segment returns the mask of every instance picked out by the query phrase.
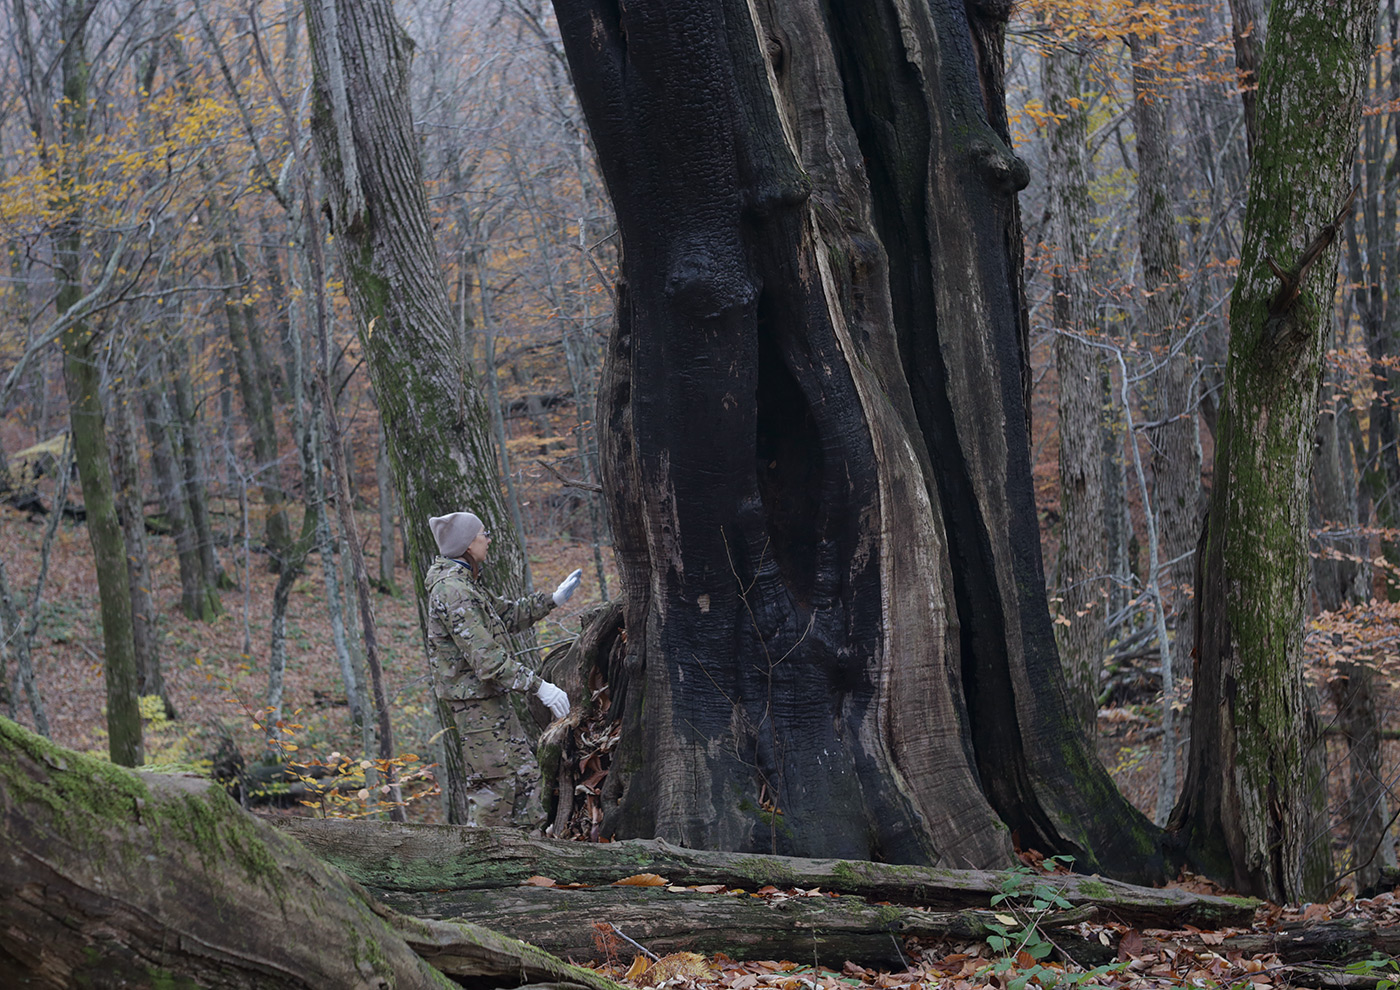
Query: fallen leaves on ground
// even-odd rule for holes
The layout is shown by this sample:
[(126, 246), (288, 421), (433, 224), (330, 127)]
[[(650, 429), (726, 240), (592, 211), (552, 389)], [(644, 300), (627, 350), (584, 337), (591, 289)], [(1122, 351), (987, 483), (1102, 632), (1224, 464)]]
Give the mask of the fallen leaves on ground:
[[(1087, 967), (1075, 965), (1061, 949), (1049, 960), (1039, 963), (1023, 950), (998, 956), (984, 942), (948, 941), (927, 945), (906, 938), (900, 948), (910, 963), (903, 971), (870, 968), (848, 959), (840, 969), (789, 960), (735, 960), (721, 953), (708, 957), (680, 951), (653, 961), (614, 940), (612, 962), (594, 968), (638, 990), (852, 990), (859, 987), (958, 990), (1033, 990), (1052, 986), (1132, 990), (1173, 987), (1207, 990), (1268, 990), (1295, 986), (1342, 985), (1348, 977), (1319, 983), (1314, 963), (1284, 963), (1276, 953), (1245, 954), (1229, 947), (1231, 936), (1265, 932), (1280, 926), (1348, 919), (1400, 927), (1400, 896), (1390, 891), (1364, 900), (1341, 895), (1330, 902), (1284, 907), (1264, 903), (1258, 910), (1255, 927), (1205, 930), (1190, 925), (1179, 929), (1138, 929), (1120, 923), (1083, 922), (1066, 930), (1116, 951), (1116, 961), (1086, 977)], [(793, 897), (835, 897), (832, 892), (765, 886), (754, 892), (713, 884), (685, 887), (667, 884), (665, 888), (778, 901)], [(1375, 986), (1374, 977), (1399, 978), (1400, 973), (1378, 972), (1358, 983), (1354, 972), (1348, 985)]]

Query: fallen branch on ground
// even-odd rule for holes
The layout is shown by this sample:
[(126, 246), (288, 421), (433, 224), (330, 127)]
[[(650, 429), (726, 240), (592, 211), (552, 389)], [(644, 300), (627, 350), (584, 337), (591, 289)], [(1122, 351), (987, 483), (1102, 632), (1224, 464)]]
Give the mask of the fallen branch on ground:
[[(949, 911), (990, 908), (991, 898), (1002, 892), (1012, 875), (1004, 872), (952, 870), (859, 861), (809, 859), (683, 849), (659, 840), (629, 840), (607, 843), (564, 842), (528, 836), (517, 830), (335, 820), (280, 819), (275, 822), (315, 852), (370, 888), (396, 891), (489, 889), (515, 886), (534, 874), (550, 877), (558, 883), (608, 884), (630, 874), (650, 872), (681, 886), (715, 884), (754, 890), (767, 885), (784, 888), (820, 889), (903, 905)], [(1247, 898), (1223, 898), (1174, 889), (1145, 888), (1096, 877), (1071, 874), (1046, 877), (1072, 906), (1097, 905), (1105, 918), (1143, 927), (1166, 928), (1189, 924), (1204, 928), (1249, 926), (1257, 903)]]

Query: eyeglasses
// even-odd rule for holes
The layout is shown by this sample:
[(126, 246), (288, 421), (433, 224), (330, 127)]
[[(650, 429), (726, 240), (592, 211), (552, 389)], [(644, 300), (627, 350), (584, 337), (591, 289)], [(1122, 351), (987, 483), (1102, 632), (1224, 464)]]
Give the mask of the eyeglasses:
[(491, 539), (491, 533), (487, 530), (483, 529), (482, 533), (481, 535), (485, 538), (489, 540)]

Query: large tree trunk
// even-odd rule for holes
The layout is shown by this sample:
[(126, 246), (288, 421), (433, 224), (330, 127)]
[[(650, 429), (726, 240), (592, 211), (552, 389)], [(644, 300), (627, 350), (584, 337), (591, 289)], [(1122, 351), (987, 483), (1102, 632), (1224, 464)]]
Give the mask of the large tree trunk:
[[(436, 550), (427, 525), (428, 517), (468, 508), (499, 533), (508, 523), (488, 431), (488, 416), (456, 334), (434, 244), (407, 91), (411, 41), (394, 19), (389, 0), (305, 0), (314, 66), (312, 128), (318, 155), (330, 188), (328, 202), (340, 265), (388, 438), (390, 459), (405, 524), (421, 619), (425, 618), (423, 575)], [(520, 592), (523, 558), (517, 540), (500, 540), (487, 569), (492, 585), (507, 594)], [(455, 724), (444, 708), (439, 714), (447, 737), (449, 790), (454, 819), (465, 806)], [(520, 636), (524, 645), (533, 646), (533, 634)]]
[[(315, 66), (313, 136), (330, 189), (328, 201), (340, 261), (387, 434), (392, 469), (401, 498), (417, 585), (436, 550), (427, 526), (427, 517), (470, 507), (494, 530), (508, 525), (488, 431), (489, 417), (458, 342), (433, 240), (407, 93), (411, 41), (394, 20), (387, 0), (356, 4), (341, 0), (305, 0)], [(487, 571), (500, 587), (518, 583), (521, 563), (511, 541), (501, 541)]]
[(610, 687), (623, 734), (604, 793), (609, 834), (660, 836), (689, 846), (969, 866), (1007, 863), (1012, 830), (1024, 845), (1073, 853), (1084, 868), (1159, 877), (1163, 866), (1149, 825), (1121, 799), (1087, 747), (1066, 699), (1046, 603), (1027, 445), (1026, 360), (1015, 193), (1028, 176), (1007, 142), (1002, 95), (1002, 5), (816, 4), (750, 5), (731, 0), (627, 4), (556, 0), (565, 46), (619, 219), (623, 256), (616, 325), (599, 394), (604, 466), (627, 604), (628, 658)]
[(1376, 0), (1275, 0), (1260, 92), (1260, 142), (1255, 149), (1239, 277), (1232, 297), (1227, 392), (1219, 424), (1213, 490), (1197, 600), (1200, 607), (1190, 763), (1185, 792), (1172, 818), (1198, 869), (1241, 889), (1274, 900), (1315, 899), (1327, 877), (1328, 849), (1315, 837), (1325, 831), (1325, 796), (1312, 748), (1317, 744), (1302, 680), (1302, 635), (1308, 584), (1307, 532), (1310, 476), (1327, 318), (1335, 286), (1337, 226), (1347, 195)]
[(191, 777), (127, 772), (102, 761), (56, 747), (5, 719), (0, 719), (0, 984), (40, 988), (200, 986), (226, 988), (449, 988), (461, 985), (448, 975), (485, 987), (541, 982), (618, 990), (612, 982), (477, 926), (405, 917), (372, 902), (360, 886), (314, 858), (297, 843), (246, 814), (214, 783)]

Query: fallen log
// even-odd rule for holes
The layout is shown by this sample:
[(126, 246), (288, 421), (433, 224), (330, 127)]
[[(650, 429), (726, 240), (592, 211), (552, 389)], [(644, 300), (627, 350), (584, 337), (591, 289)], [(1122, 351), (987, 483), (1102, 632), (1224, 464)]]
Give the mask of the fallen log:
[[(716, 884), (753, 890), (768, 884), (780, 888), (816, 888), (900, 905), (950, 911), (991, 907), (991, 898), (1026, 880), (1024, 873), (953, 870), (869, 862), (752, 855), (684, 849), (660, 840), (629, 840), (607, 843), (564, 842), (529, 836), (518, 830), (281, 817), (274, 822), (318, 855), (368, 887), (381, 891), (471, 890), (510, 887), (538, 874), (560, 883), (609, 884), (632, 873), (656, 873), (681, 886)], [(1247, 926), (1252, 922), (1256, 900), (1193, 894), (1179, 889), (1144, 888), (1096, 876), (1037, 875), (1073, 906), (1096, 905), (1104, 918), (1142, 927), (1169, 928), (1189, 924), (1202, 928)]]
[[(862, 965), (904, 967), (919, 956), (919, 947), (950, 940), (977, 942), (994, 932), (998, 912), (970, 910), (947, 912), (874, 904), (855, 896), (764, 897), (629, 886), (612, 886), (565, 889), (528, 886), (511, 888), (422, 891), (372, 890), (383, 903), (403, 913), (426, 918), (451, 918), (489, 924), (497, 930), (527, 940), (553, 954), (577, 961), (627, 961), (635, 952), (628, 946), (615, 953), (606, 931), (614, 928), (659, 956), (683, 951), (709, 955), (721, 952), (735, 959), (771, 958), (813, 961), (838, 970), (846, 960), (858, 960)], [(1073, 933), (1056, 931), (1055, 940), (1077, 961), (1101, 961), (1114, 951)], [(1084, 908), (1062, 913), (1045, 926), (1057, 930), (1094, 916), (1094, 908)]]
[(1326, 966), (1299, 965), (1287, 967), (1288, 980), (1293, 986), (1315, 988), (1339, 988), (1339, 990), (1378, 990), (1383, 979), (1391, 986), (1397, 973), (1394, 969), (1363, 972), (1353, 972)]
[(602, 990), (621, 990), (614, 983), (497, 933), (464, 923), (406, 917), (373, 900), (362, 887), (308, 853), (298, 842), (241, 810), (218, 786), (198, 777), (133, 772), (53, 745), (5, 718), (0, 718), (0, 986), (48, 987), (193, 986), (244, 988), (440, 988), (457, 986), (448, 976), (463, 977), (475, 987), (551, 983)]
[(1169, 933), (1143, 932), (1144, 949), (1185, 948), (1194, 952), (1239, 953), (1243, 955), (1277, 954), (1282, 962), (1343, 962), (1370, 957), (1374, 953), (1393, 958), (1400, 957), (1400, 927), (1379, 925), (1365, 918), (1287, 923), (1275, 929), (1257, 930), (1230, 934), (1173, 932)]
[[(607, 843), (558, 842), (508, 829), (280, 817), (275, 824), (362, 884), (383, 891), (503, 888), (540, 874), (562, 884), (609, 884), (632, 873), (651, 872), (682, 886), (720, 884), (734, 888), (816, 888), (909, 906), (958, 911), (991, 906), (991, 899), (1027, 877), (1010, 871), (951, 870), (849, 860), (824, 860), (683, 849), (658, 839), (632, 839)], [(1103, 917), (1140, 927), (1171, 928), (1189, 924), (1202, 928), (1239, 927), (1252, 923), (1256, 899), (1222, 898), (1172, 889), (1147, 888), (1096, 877), (1063, 874), (1036, 876), (1074, 906), (1093, 905), (1102, 910)]]
[[(658, 955), (681, 951), (711, 955), (720, 951), (733, 958), (774, 958), (810, 961), (838, 969), (846, 959), (874, 966), (907, 966), (923, 949), (944, 941), (982, 941), (1006, 921), (1006, 910), (935, 911), (872, 903), (856, 896), (766, 896), (630, 886), (547, 888), (529, 885), (517, 888), (413, 891), (372, 890), (376, 897), (399, 912), (427, 918), (454, 918), (491, 926), (564, 958), (604, 962), (611, 953), (600, 924), (617, 929)], [(1257, 956), (1275, 954), (1282, 963), (1347, 962), (1372, 956), (1400, 957), (1400, 930), (1366, 921), (1322, 921), (1287, 925), (1274, 930), (1229, 933), (1149, 931), (1133, 944), (1134, 955), (1155, 952)], [(1102, 919), (1093, 905), (1047, 914), (1038, 925), (1064, 956), (1085, 967), (1117, 959), (1120, 938), (1109, 929), (1084, 930), (1079, 923)]]

